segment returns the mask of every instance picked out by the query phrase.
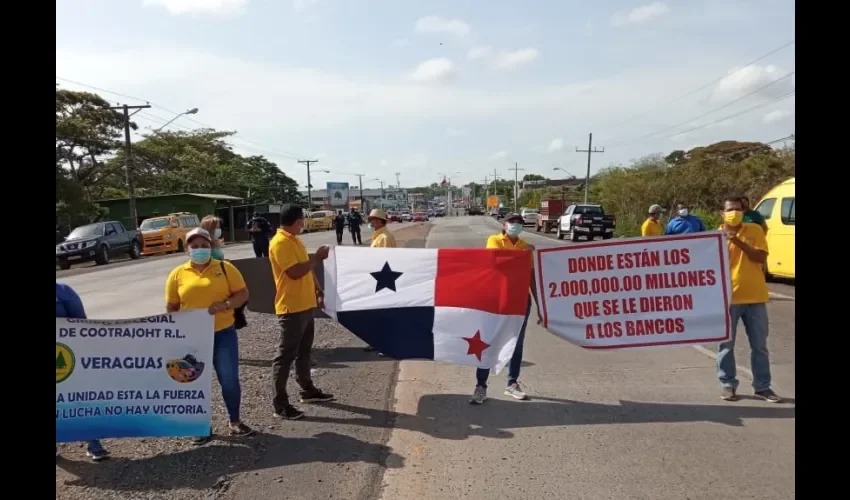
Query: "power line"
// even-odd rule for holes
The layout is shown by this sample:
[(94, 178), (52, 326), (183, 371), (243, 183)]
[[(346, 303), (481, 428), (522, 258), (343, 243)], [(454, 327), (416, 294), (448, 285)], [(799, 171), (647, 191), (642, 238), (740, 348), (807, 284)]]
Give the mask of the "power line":
[(685, 98), (700, 92), (718, 83), (724, 79), (737, 73), (772, 55), (781, 50), (796, 43), (794, 39), (777, 47), (751, 61), (745, 65), (738, 68), (734, 71), (723, 75), (705, 84), (698, 88), (658, 105), (645, 111), (632, 116), (612, 126), (606, 127), (609, 129), (615, 129), (638, 118), (646, 115), (660, 107), (668, 105), (679, 101)]
[(594, 147), (592, 147), (592, 133), (589, 133), (589, 139), (588, 146), (586, 150), (581, 150), (576, 147), (576, 152), (582, 152), (587, 153), (587, 166), (584, 190), (584, 203), (587, 204), (588, 202), (589, 190), (589, 180), (590, 176), (591, 162), (592, 154), (597, 153), (604, 153), (604, 146), (601, 150)]
[(666, 136), (668, 138), (680, 135), (707, 127), (753, 111), (755, 110), (785, 99), (793, 95), (795, 95), (796, 91), (792, 91), (766, 102), (760, 103), (730, 115), (725, 116), (714, 121), (679, 132)]

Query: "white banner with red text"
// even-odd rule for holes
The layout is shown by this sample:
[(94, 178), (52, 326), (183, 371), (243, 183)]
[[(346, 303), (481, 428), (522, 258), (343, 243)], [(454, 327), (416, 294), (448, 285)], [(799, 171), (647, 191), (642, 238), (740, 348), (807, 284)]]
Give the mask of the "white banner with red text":
[(536, 269), (541, 313), (545, 327), (548, 331), (577, 345), (591, 349), (608, 349), (675, 346), (723, 342), (731, 338), (728, 313), (731, 294), (726, 235), (719, 231), (668, 237), (624, 239), (536, 250)]

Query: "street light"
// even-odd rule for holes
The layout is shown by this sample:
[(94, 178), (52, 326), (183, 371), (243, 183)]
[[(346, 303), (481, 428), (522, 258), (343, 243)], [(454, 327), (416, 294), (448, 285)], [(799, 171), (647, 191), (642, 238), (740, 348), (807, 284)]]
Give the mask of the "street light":
[(457, 175), (461, 173), (460, 171), (456, 171), (450, 174), (442, 173), (438, 172), (437, 175), (442, 177), (447, 180), (446, 187), (447, 191), (446, 200), (447, 209), (450, 215), (453, 204), (451, 197), (451, 179), (453, 175)]
[(186, 115), (195, 114), (199, 112), (198, 108), (193, 108), (178, 114), (164, 125), (154, 130), (154, 133), (158, 133), (164, 128), (169, 125), (182, 116)]
[[(383, 209), (384, 205), (384, 195), (385, 197), (384, 188), (384, 183), (381, 179), (375, 178), (371, 181), (376, 181), (380, 183), (381, 189), (381, 209)], [(362, 192), (361, 194), (361, 200), (362, 198)]]
[(561, 171), (567, 174), (570, 178), (574, 179), (577, 177), (564, 169), (560, 167), (555, 167), (554, 166), (553, 171)]

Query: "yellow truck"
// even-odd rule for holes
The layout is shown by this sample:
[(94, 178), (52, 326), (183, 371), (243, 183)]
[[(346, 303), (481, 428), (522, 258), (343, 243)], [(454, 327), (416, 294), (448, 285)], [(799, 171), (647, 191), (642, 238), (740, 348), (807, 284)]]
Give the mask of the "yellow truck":
[(795, 178), (790, 178), (770, 190), (757, 204), (756, 209), (764, 218), (768, 229), (766, 237), (768, 244), (769, 254), (767, 260), (766, 273), (770, 276), (795, 279), (795, 233), (796, 215), (795, 192)]
[(142, 255), (151, 255), (184, 251), (186, 234), (191, 230), (199, 226), (200, 220), (196, 214), (185, 212), (179, 212), (146, 219), (140, 224), (140, 230), (143, 240)]

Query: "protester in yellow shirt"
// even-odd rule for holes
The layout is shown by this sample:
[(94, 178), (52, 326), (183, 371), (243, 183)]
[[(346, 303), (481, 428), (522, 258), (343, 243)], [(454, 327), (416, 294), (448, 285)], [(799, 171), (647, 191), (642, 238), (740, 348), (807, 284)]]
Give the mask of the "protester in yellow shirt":
[(641, 227), (641, 235), (644, 237), (662, 236), (665, 229), (660, 226), (659, 221), (660, 216), (664, 210), (658, 205), (653, 203), (649, 208), (647, 217)]
[(371, 228), (373, 229), (371, 247), (376, 248), (396, 248), (396, 241), (393, 235), (388, 231), (387, 224), (388, 217), (385, 211), (381, 209), (373, 209), (367, 218)]
[(269, 255), (275, 286), (275, 308), (280, 327), (280, 335), (277, 353), (272, 364), (274, 387), (273, 405), (275, 415), (283, 419), (293, 420), (302, 418), (305, 414), (290, 404), (286, 388), (291, 367), (295, 363), (296, 381), (301, 388), (300, 401), (304, 403), (333, 400), (334, 396), (323, 392), (315, 387), (310, 372), (310, 357), (314, 339), (314, 308), (323, 307), (324, 294), (314, 277), (314, 269), (317, 263), (327, 258), (330, 248), (322, 245), (311, 258), (299, 236), (304, 226), (304, 213), (301, 207), (289, 204), (283, 206), (280, 215), (280, 227), (270, 243)]
[[(249, 295), (244, 279), (238, 269), (228, 262), (211, 258), (213, 243), (210, 233), (201, 227), (191, 230), (186, 237), (189, 261), (175, 268), (168, 276), (165, 287), (166, 311), (172, 312), (196, 309), (205, 309), (215, 317), (214, 325), (213, 366), (222, 390), (222, 395), (229, 417), (229, 428), (231, 435), (246, 436), (255, 432), (240, 420), (241, 392), (239, 369), (238, 336), (235, 327), (234, 310), (247, 302)], [(208, 442), (212, 437), (212, 432), (206, 436), (196, 437), (191, 443), (198, 445)]]
[[(532, 296), (535, 303), (538, 303), (535, 277), (532, 264), (530, 288), (527, 305), (526, 312), (509, 365), (507, 377), (507, 384), (504, 394), (518, 400), (525, 400), (528, 396), (522, 391), (518, 380), (522, 363), (523, 347), (526, 329), (532, 306)], [(491, 249), (508, 249), (528, 252), (533, 264), (533, 254), (534, 246), (528, 243), (519, 237), (523, 229), (524, 219), (520, 214), (508, 214), (506, 218), (501, 233), (490, 236), (487, 241), (486, 248)], [(478, 368), (476, 372), (477, 383), (470, 401), (471, 404), (481, 404), (486, 400), (487, 386), (490, 370)], [(538, 325), (542, 322), (538, 309)]]
[(740, 197), (730, 197), (725, 200), (723, 213), (724, 223), (720, 229), (726, 233), (728, 244), (732, 297), (729, 313), (731, 325), (731, 339), (727, 342), (720, 344), (717, 359), (718, 378), (723, 388), (721, 398), (728, 401), (737, 400), (737, 388), (739, 384), (736, 374), (736, 366), (734, 349), (738, 322), (742, 319), (751, 349), (751, 366), (755, 395), (771, 403), (782, 402), (771, 388), (771, 375), (767, 342), (769, 326), (767, 307), (769, 295), (763, 267), (769, 252), (764, 232), (758, 224), (743, 222), (744, 206)]

